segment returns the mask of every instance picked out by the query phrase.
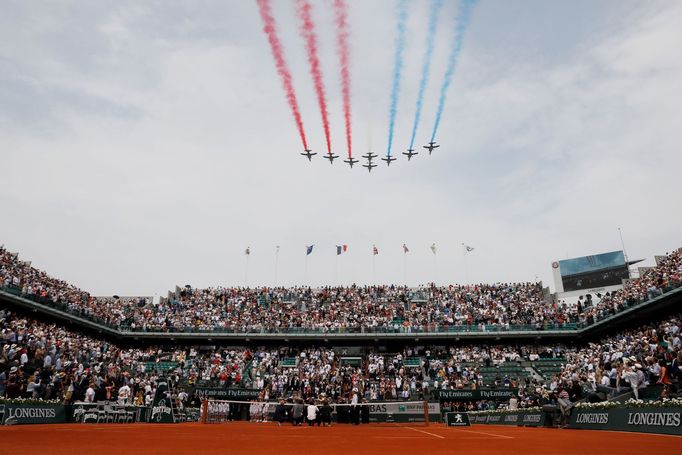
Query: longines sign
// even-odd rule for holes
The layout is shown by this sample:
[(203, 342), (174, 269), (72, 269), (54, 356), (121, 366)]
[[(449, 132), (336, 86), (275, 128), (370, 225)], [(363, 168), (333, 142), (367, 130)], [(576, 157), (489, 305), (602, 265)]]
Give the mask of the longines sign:
[(569, 427), (581, 429), (597, 429), (667, 434), (682, 435), (682, 407), (672, 407), (670, 408), (619, 408), (600, 410), (574, 410)]
[(56, 423), (62, 423), (66, 422), (65, 408), (61, 405), (32, 405), (4, 404), (3, 423), (7, 424)]

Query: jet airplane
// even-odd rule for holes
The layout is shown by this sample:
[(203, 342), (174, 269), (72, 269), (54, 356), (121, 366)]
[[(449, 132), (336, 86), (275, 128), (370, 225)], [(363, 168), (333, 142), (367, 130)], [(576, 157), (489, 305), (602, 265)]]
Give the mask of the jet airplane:
[(378, 157), (378, 155), (372, 153), (372, 151), (371, 151), (361, 157), (365, 158), (371, 163), (374, 158)]
[(408, 157), (408, 161), (410, 161), (412, 157), (418, 154), (418, 152), (415, 152), (414, 149), (408, 149), (407, 152), (403, 152), (403, 155), (405, 155)]
[(338, 155), (334, 155), (334, 154), (330, 152), (324, 156), (324, 158), (329, 160), (331, 165), (332, 163), (333, 165), (333, 160), (339, 157)]
[(389, 166), (391, 162), (396, 160), (397, 158), (394, 157), (388, 154), (387, 154), (385, 158), (381, 158), (381, 160), (386, 162), (388, 167)]
[(352, 158), (354, 157), (349, 157), (349, 159), (348, 160), (344, 160), (345, 163), (350, 164), (348, 165), (352, 168), (354, 164), (358, 163), (360, 161)]
[(371, 173), (372, 168), (378, 167), (377, 166), (376, 164), (372, 164), (371, 161), (367, 163), (369, 164), (361, 165), (369, 170), (367, 171)]
[(429, 155), (431, 155), (431, 153), (434, 149), (439, 147), (435, 142), (431, 141), (428, 146), (422, 146), (429, 151)]
[(308, 149), (304, 149), (306, 150), (300, 154), (304, 156), (310, 161), (311, 161), (312, 157), (313, 156), (317, 154)]

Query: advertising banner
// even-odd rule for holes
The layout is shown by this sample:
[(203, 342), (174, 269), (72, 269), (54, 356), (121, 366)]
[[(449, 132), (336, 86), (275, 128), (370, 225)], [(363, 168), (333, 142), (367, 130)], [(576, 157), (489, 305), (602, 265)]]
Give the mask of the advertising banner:
[(447, 426), (470, 426), (470, 423), (468, 415), (466, 412), (447, 412), (445, 418), (446, 416), (446, 422)]
[(490, 400), (507, 400), (513, 396), (518, 396), (518, 388), (509, 388), (507, 389), (477, 389), (473, 390), (465, 389), (438, 390), (438, 396), (440, 401), (461, 401)]
[(172, 405), (172, 399), (168, 390), (168, 386), (166, 382), (159, 382), (155, 393), (151, 410), (149, 417), (149, 422), (158, 423), (174, 423), (175, 421)]
[(259, 390), (257, 389), (222, 388), (196, 387), (195, 391), (198, 397), (202, 399), (235, 400), (248, 401), (253, 400), (257, 400), (259, 396)]
[(0, 406), (4, 406), (3, 418), (2, 422), (7, 425), (12, 424), (37, 424), (66, 423), (66, 418), (65, 408), (63, 405), (19, 404), (12, 404), (8, 403)]
[(682, 435), (682, 407), (636, 408), (628, 407), (624, 408), (600, 409), (575, 409), (571, 417), (569, 427), (579, 429), (593, 429), (640, 432), (678, 435)]
[(481, 424), (510, 425), (536, 427), (544, 425), (544, 413), (540, 411), (534, 412), (520, 411), (518, 412), (498, 412), (482, 414), (473, 414), (469, 416), (472, 423)]

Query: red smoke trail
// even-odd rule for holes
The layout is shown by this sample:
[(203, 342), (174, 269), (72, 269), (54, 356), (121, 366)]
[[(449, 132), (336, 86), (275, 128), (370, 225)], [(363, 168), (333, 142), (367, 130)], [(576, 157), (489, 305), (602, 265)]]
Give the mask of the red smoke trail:
[(276, 23), (272, 14), (270, 0), (257, 0), (257, 2), (264, 25), (263, 29), (267, 36), (275, 62), (277, 71), (281, 78), (288, 103), (294, 117), (297, 128), (305, 150), (308, 149), (307, 141), (294, 87), (293, 86), (292, 77), (285, 60), (282, 45), (277, 35), (276, 28)]
[(346, 137), (349, 158), (352, 157), (351, 110), (350, 101), (350, 80), (349, 59), (348, 38), (349, 34), (348, 27), (348, 9), (345, 0), (334, 0), (334, 3), (337, 32), (337, 44), (339, 49), (341, 69), (342, 94)]
[(309, 61), (311, 75), (313, 79), (316, 93), (321, 114), (328, 152), (331, 154), (331, 148), (330, 131), (325, 92), (319, 59), (317, 51), (317, 38), (315, 32), (315, 26), (311, 15), (312, 5), (306, 0), (297, 0), (297, 12), (301, 22), (301, 28), (300, 32), (305, 41), (308, 63)]

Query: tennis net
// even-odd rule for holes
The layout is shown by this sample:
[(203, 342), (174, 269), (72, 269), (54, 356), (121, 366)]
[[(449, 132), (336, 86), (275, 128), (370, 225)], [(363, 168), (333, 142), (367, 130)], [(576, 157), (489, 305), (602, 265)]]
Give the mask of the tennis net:
[(394, 401), (351, 404), (347, 403), (327, 403), (319, 400), (311, 401), (288, 400), (283, 403), (284, 409), (277, 410), (278, 402), (243, 401), (229, 400), (205, 399), (202, 405), (201, 423), (220, 423), (234, 421), (270, 422), (318, 425), (328, 423), (420, 423), (427, 425), (431, 422), (441, 422), (441, 415), (439, 403), (435, 402), (430, 403), (423, 401)]

